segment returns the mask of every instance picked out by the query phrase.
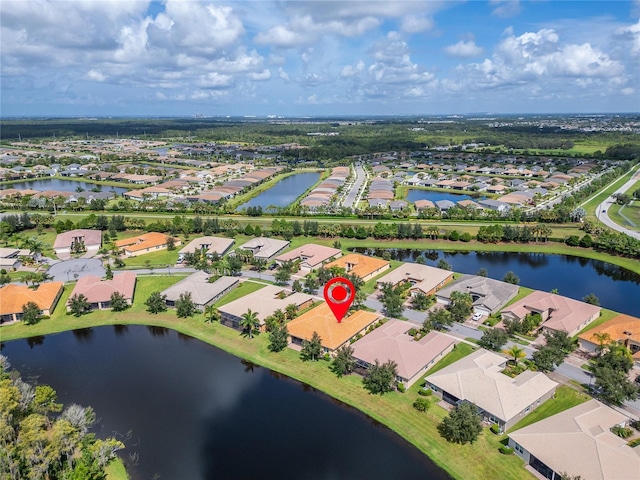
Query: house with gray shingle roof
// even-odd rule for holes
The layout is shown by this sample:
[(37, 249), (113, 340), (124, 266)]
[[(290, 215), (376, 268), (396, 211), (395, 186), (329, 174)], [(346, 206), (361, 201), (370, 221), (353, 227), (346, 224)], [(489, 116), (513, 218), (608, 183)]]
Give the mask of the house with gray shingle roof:
[(200, 311), (204, 311), (205, 307), (211, 305), (234, 288), (239, 285), (239, 278), (235, 277), (223, 276), (209, 284), (209, 274), (202, 271), (198, 271), (187, 277), (163, 291), (162, 294), (167, 296), (165, 301), (168, 307), (174, 307), (181, 294), (189, 292), (192, 300)]
[(442, 304), (447, 305), (450, 303), (451, 292), (457, 291), (470, 294), (472, 298), (474, 311), (487, 315), (494, 314), (516, 296), (519, 290), (518, 286), (486, 277), (471, 275), (463, 275), (460, 279), (436, 292), (437, 301)]

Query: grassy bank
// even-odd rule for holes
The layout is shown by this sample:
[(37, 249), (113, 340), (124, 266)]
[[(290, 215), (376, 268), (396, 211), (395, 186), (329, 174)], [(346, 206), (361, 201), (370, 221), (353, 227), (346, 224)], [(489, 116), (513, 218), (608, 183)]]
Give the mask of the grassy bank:
[[(133, 307), (127, 311), (115, 314), (105, 311), (97, 311), (78, 318), (64, 313), (64, 303), (69, 295), (71, 287), (67, 287), (52, 317), (33, 326), (18, 324), (0, 327), (1, 341), (6, 341), (74, 329), (117, 324), (139, 324), (170, 328), (218, 347), (230, 353), (303, 382), (337, 399), (362, 411), (377, 421), (387, 426), (411, 443), (454, 477), (467, 480), (494, 478), (509, 479), (528, 479), (533, 478), (522, 466), (522, 462), (517, 456), (506, 456), (499, 453), (500, 439), (486, 430), (475, 444), (462, 446), (448, 443), (442, 439), (437, 431), (437, 426), (446, 414), (445, 410), (435, 404), (425, 413), (419, 412), (412, 407), (419, 384), (414, 385), (406, 394), (395, 392), (381, 396), (370, 395), (363, 389), (360, 377), (354, 375), (339, 379), (330, 371), (328, 363), (323, 361), (302, 363), (297, 352), (290, 349), (275, 354), (268, 350), (268, 340), (264, 334), (250, 340), (243, 337), (236, 331), (218, 324), (206, 324), (202, 315), (186, 319), (178, 319), (173, 311), (152, 315), (145, 311), (144, 302), (152, 291), (162, 289), (179, 279), (175, 277), (154, 277), (139, 278), (137, 295)], [(459, 347), (461, 354), (466, 347)]]
[(597, 221), (596, 208), (619, 188), (631, 178), (631, 176), (640, 166), (636, 166), (624, 175), (613, 181), (605, 188), (600, 190), (594, 195), (580, 205), (585, 209), (587, 216), (586, 218), (593, 221)]

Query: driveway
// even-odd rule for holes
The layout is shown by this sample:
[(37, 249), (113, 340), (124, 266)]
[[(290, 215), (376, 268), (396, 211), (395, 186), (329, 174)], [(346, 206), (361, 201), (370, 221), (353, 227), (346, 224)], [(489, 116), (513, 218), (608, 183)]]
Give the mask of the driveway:
[(50, 267), (47, 273), (52, 276), (54, 281), (71, 282), (88, 275), (95, 275), (102, 278), (105, 274), (105, 270), (100, 259), (90, 258), (92, 259), (79, 258), (56, 263)]

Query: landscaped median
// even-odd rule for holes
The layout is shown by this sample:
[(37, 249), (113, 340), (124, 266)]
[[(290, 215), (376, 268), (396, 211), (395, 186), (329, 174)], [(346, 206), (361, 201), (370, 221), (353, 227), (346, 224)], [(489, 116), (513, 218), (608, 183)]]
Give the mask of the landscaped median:
[(392, 392), (381, 396), (369, 394), (362, 386), (361, 378), (356, 374), (338, 379), (329, 369), (330, 364), (324, 361), (314, 362), (301, 362), (298, 352), (288, 349), (278, 353), (269, 352), (267, 335), (261, 335), (251, 340), (240, 335), (237, 331), (215, 323), (205, 323), (203, 315), (178, 320), (174, 310), (154, 315), (147, 313), (144, 302), (152, 291), (161, 290), (177, 282), (182, 276), (155, 276), (139, 278), (133, 307), (123, 312), (98, 311), (79, 317), (65, 314), (65, 303), (73, 287), (67, 286), (52, 317), (32, 326), (19, 323), (0, 327), (0, 341), (6, 341), (81, 328), (118, 324), (136, 324), (167, 327), (215, 346), (234, 355), (301, 381), (339, 400), (360, 410), (379, 422), (387, 426), (411, 443), (454, 477), (466, 480), (496, 478), (505, 479), (528, 479), (533, 478), (523, 467), (522, 460), (517, 457), (500, 454), (498, 450), (501, 445), (500, 438), (486, 429), (475, 444), (460, 445), (447, 443), (437, 431), (437, 426), (446, 415), (445, 410), (434, 405), (425, 412), (419, 412), (412, 405), (422, 382), (418, 382), (405, 393)]

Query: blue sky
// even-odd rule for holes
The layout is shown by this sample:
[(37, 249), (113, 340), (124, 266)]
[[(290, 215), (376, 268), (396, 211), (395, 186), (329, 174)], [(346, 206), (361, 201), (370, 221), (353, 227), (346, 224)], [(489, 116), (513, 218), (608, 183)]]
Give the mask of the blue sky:
[(3, 0), (0, 5), (1, 116), (18, 116), (243, 115), (280, 115), (284, 116), (506, 113), (640, 112), (640, 1), (529, 1), (507, 0), (473, 1), (271, 1), (267, 0), (219, 2), (189, 0), (154, 2), (127, 0), (75, 1), (43, 0)]

